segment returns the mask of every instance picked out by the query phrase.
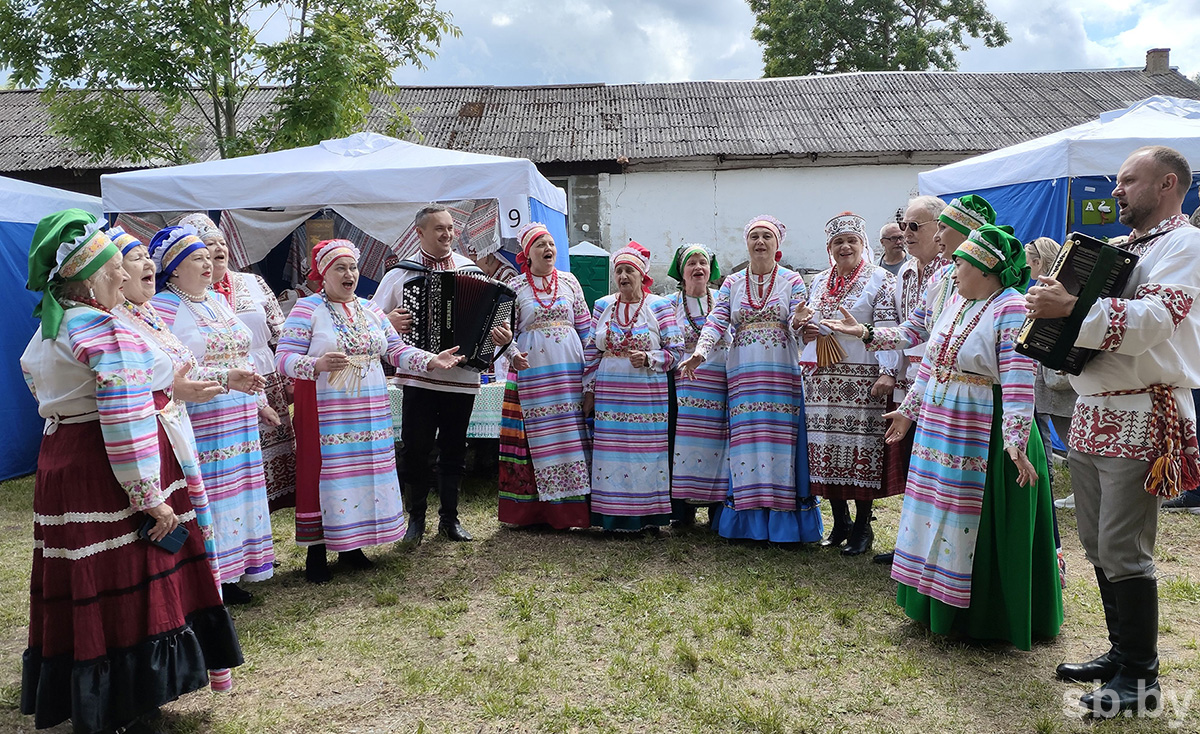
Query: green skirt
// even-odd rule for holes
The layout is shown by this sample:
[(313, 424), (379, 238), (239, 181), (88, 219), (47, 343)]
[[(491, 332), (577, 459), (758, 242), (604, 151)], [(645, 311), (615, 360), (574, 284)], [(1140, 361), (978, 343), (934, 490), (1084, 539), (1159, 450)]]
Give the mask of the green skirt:
[(1004, 450), (1001, 427), (1003, 412), (1000, 388), (996, 385), (985, 492), (983, 496), (978, 539), (971, 573), (971, 600), (969, 608), (954, 607), (927, 596), (904, 584), (898, 586), (897, 601), (909, 618), (927, 624), (934, 633), (984, 640), (1004, 640), (1023, 650), (1030, 650), (1034, 639), (1051, 639), (1058, 634), (1063, 620), (1063, 606), (1053, 527), (1053, 508), (1045, 452), (1035, 423), (1032, 427), (1026, 455), (1039, 473), (1036, 485), (1024, 488), (1017, 484), (1018, 469)]

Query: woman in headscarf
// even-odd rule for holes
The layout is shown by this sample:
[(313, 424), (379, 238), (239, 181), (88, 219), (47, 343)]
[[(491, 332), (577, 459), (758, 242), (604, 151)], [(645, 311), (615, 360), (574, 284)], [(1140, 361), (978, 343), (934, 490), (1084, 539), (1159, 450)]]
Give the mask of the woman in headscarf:
[[(88, 734), (124, 727), (166, 703), (209, 683), (207, 669), (227, 669), (243, 662), (236, 635), (205, 557), (204, 543), (189, 496), (187, 477), (175, 459), (164, 423), (155, 417), (168, 406), (175, 374), (170, 360), (159, 358), (131, 328), (111, 314), (123, 299), (121, 289), (128, 280), (119, 251), (91, 215), (75, 208), (44, 217), (36, 229), (29, 262), (29, 288), (44, 294), (35, 314), (42, 322), (21, 358), (22, 370), (47, 422), (38, 460), (34, 499), (34, 544), (30, 602), (29, 646), (23, 660), (21, 711), (35, 716), (36, 728), (52, 727), (69, 718), (76, 734)], [(153, 546), (181, 525), (189, 532), (176, 553)], [(190, 385), (192, 397), (203, 397), (212, 385)], [(148, 540), (139, 538), (139, 528), (149, 525)]]
[(589, 444), (582, 412), (582, 385), (584, 346), (590, 337), (591, 316), (579, 282), (572, 274), (555, 269), (556, 242), (543, 224), (533, 222), (521, 230), (518, 237), (522, 250), (517, 259), (523, 273), (508, 282), (517, 294), (514, 316), (517, 353), (511, 358), (511, 371), (507, 376), (500, 441), (499, 494), (499, 518), (502, 523), (519, 526), (548, 525), (556, 529), (590, 527), (588, 496), (590, 491)]
[(207, 403), (188, 405), (213, 518), (224, 600), (230, 604), (249, 603), (251, 594), (238, 586), (238, 581), (260, 582), (273, 576), (274, 551), (259, 440), (259, 409), (267, 404), (261, 392), (265, 380), (255, 373), (245, 386), (228, 382), (230, 376), (254, 368), (250, 352), (252, 334), (238, 319), (226, 301), (210, 290), (212, 265), (210, 253), (193, 228), (176, 226), (160, 230), (152, 239), (148, 250), (157, 270), (157, 295), (151, 300), (155, 310), (169, 329), (195, 356), (203, 374), (214, 376), (228, 392)]
[(356, 570), (372, 567), (362, 548), (394, 542), (403, 538), (406, 527), (396, 469), (392, 422), (381, 356), (395, 366), (416, 372), (453, 367), (464, 359), (455, 355), (456, 348), (435, 355), (404, 343), (379, 307), (357, 296), (359, 250), (350, 241), (338, 239), (320, 242), (313, 250), (310, 281), (322, 284), (321, 293), (298, 300), (284, 324), (275, 359), (279, 372), (295, 380), (295, 416), (297, 468), (296, 541), (307, 549), (306, 579), (314, 584), (329, 581), (326, 550), (339, 551), (339, 563)]
[[(729, 490), (729, 425), (727, 414), (726, 354), (729, 339), (725, 335), (704, 363), (695, 370), (692, 379), (673, 379), (675, 416), (673, 426), (671, 495), (675, 522), (683, 526), (694, 525), (697, 506), (708, 507), (708, 526), (716, 528), (716, 518)], [(712, 249), (700, 244), (686, 244), (677, 249), (667, 274), (678, 282), (679, 290), (668, 296), (684, 340), (684, 354), (692, 355), (708, 315), (715, 307), (717, 292), (709, 286), (721, 281), (721, 270)]]
[(272, 511), (295, 505), (295, 440), (289, 413), (288, 381), (274, 367), (274, 352), (285, 318), (278, 300), (262, 277), (252, 273), (237, 272), (229, 268), (230, 251), (223, 231), (204, 213), (193, 213), (182, 218), (178, 224), (193, 227), (209, 251), (212, 261), (212, 289), (223, 298), (252, 336), (251, 353), (255, 372), (266, 379), (264, 391), (267, 405), (259, 410), (259, 434), (269, 506)]
[[(886, 415), (891, 421), (885, 440), (896, 442), (916, 423), (916, 433), (891, 577), (899, 582), (898, 601), (909, 617), (927, 624), (938, 634), (960, 634), (977, 639), (1002, 639), (1028, 651), (1034, 639), (1055, 637), (1062, 623), (1062, 603), (1054, 539), (1052, 505), (1044, 451), (1033, 420), (1033, 388), (1036, 363), (1014, 351), (1015, 340), (1027, 314), (1022, 291), (1030, 278), (1022, 244), (1007, 229), (983, 224), (953, 251), (956, 290), (935, 324), (917, 379), (898, 411)], [(873, 326), (850, 325), (852, 318), (824, 324), (858, 334), (869, 344), (874, 337)]]
[(592, 319), (592, 336), (585, 349), (584, 413), (594, 407), (595, 423), (592, 474), (592, 524), (610, 531), (636, 531), (668, 525), (671, 519), (670, 468), (668, 425), (669, 398), (667, 374), (679, 362), (684, 345), (669, 301), (650, 293), (649, 252), (635, 241), (615, 252), (612, 260), (618, 292), (595, 301)]
[[(870, 549), (874, 535), (871, 526), (873, 500), (902, 493), (904, 485), (883, 486), (885, 422), (882, 417), (901, 365), (900, 353), (893, 350), (870, 353), (859, 339), (835, 333), (818, 334), (819, 327), (813, 323), (805, 329), (806, 348), (800, 362), (805, 365), (805, 404), (811, 493), (829, 499), (834, 525), (823, 545), (836, 547), (848, 541), (841, 554), (857, 556)], [(818, 318), (835, 318), (844, 307), (862, 323), (893, 327), (897, 320), (895, 301), (895, 276), (875, 264), (866, 237), (865, 219), (846, 211), (830, 219), (824, 227), (831, 267), (814, 277), (807, 304)], [(855, 502), (855, 517), (851, 525), (849, 502)]]
[(718, 531), (723, 537), (781, 542), (814, 542), (821, 539), (822, 525), (818, 502), (809, 490), (807, 440), (799, 358), (799, 335), (805, 321), (797, 313), (806, 303), (807, 291), (800, 274), (779, 265), (786, 227), (776, 218), (765, 215), (753, 218), (743, 229), (750, 260), (746, 269), (730, 275), (723, 284), (691, 356), (681, 366), (682, 377), (689, 379), (730, 331), (733, 335), (726, 360), (729, 407), (731, 489), (719, 516)]

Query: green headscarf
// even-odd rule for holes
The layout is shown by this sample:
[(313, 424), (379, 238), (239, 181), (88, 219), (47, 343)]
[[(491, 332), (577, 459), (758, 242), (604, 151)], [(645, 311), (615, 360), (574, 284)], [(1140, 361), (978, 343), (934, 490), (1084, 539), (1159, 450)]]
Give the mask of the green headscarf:
[(1030, 270), (1027, 264), (1023, 245), (1013, 234), (1013, 229), (1008, 226), (983, 225), (972, 232), (953, 254), (953, 258), (962, 258), (984, 272), (997, 275), (1002, 286), (1015, 288), (1020, 292), (1024, 292), (1030, 278)]
[(668, 270), (668, 276), (676, 280), (682, 288), (684, 282), (683, 267), (691, 256), (698, 253), (705, 255), (708, 260), (710, 268), (710, 275), (709, 282), (714, 283), (718, 282), (721, 277), (720, 267), (716, 257), (710, 248), (702, 244), (691, 243), (680, 246), (677, 250)]
[(90, 277), (114, 256), (121, 253), (97, 226), (97, 217), (80, 209), (68, 209), (45, 216), (36, 227), (29, 255), (27, 290), (42, 293), (42, 300), (34, 309), (33, 316), (42, 320), (42, 339), (57, 338), (65, 311), (54, 294), (55, 286), (68, 281), (83, 281)]
[(981, 196), (970, 194), (952, 200), (945, 208), (938, 218), (939, 221), (955, 229), (964, 235), (969, 235), (971, 231), (985, 225), (995, 225), (996, 212), (989, 202)]

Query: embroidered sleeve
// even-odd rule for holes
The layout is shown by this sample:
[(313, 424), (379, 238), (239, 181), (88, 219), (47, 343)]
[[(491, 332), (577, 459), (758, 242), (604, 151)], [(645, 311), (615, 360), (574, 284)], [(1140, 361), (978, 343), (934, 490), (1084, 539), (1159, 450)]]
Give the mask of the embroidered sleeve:
[(399, 335), (384, 312), (376, 303), (364, 303), (364, 307), (378, 317), (387, 339), (387, 350), (385, 354), (386, 359), (399, 370), (412, 373), (427, 372), (430, 368), (430, 362), (437, 355), (407, 344)]
[(1016, 340), (1026, 315), (1023, 299), (1019, 297), (999, 300), (993, 306), (995, 313), (997, 360), (999, 368), (1003, 414), (1002, 423), (1002, 435), (1005, 448), (1015, 446), (1024, 451), (1027, 447), (1033, 422), (1034, 406), (1034, 386), (1036, 375), (1037, 363), (1015, 351)]
[[(885, 328), (894, 327), (897, 320), (897, 313), (895, 303), (896, 277), (890, 273), (883, 270), (884, 279), (874, 298), (872, 322), (876, 329), (881, 327)], [(876, 358), (880, 368), (880, 376), (886, 375), (895, 378), (899, 375), (905, 364), (902, 351), (898, 349), (877, 351)]]
[(281, 329), (280, 338), (276, 348), (275, 359), (276, 370), (292, 379), (317, 380), (316, 363), (318, 358), (307, 355), (312, 339), (314, 302), (302, 298), (293, 307)]
[(261, 292), (265, 297), (264, 304), (267, 325), (271, 335), (270, 343), (272, 347), (278, 343), (281, 333), (281, 329), (286, 320), (278, 301), (273, 295), (270, 288), (261, 276), (254, 275)]
[(675, 316), (675, 311), (671, 301), (665, 298), (655, 298), (651, 305), (651, 310), (658, 323), (660, 348), (649, 353), (651, 369), (658, 372), (666, 372), (675, 368), (683, 357), (684, 343), (683, 337)]
[(607, 297), (598, 299), (595, 303), (590, 321), (591, 325), (589, 337), (584, 346), (584, 367), (582, 379), (583, 383), (582, 388), (584, 392), (593, 392), (602, 355), (596, 344), (597, 330), (609, 299)]
[(732, 278), (727, 278), (717, 294), (712, 310), (707, 316), (697, 341), (695, 352), (707, 359), (711, 353), (725, 336), (729, 328), (731, 313), (731, 284)]
[(82, 310), (66, 327), (75, 357), (94, 371), (97, 407), (106, 450), (114, 475), (127, 494), (134, 509), (143, 510), (162, 504), (164, 498), (160, 482), (160, 458), (158, 448), (158, 426), (151, 384), (153, 377), (153, 356), (142, 340), (111, 316)]
[(1139, 286), (1132, 299), (1111, 298), (1098, 300), (1092, 307), (1082, 325), (1076, 345), (1117, 353), (1137, 355), (1170, 338), (1183, 320), (1188, 316), (1199, 288), (1180, 285), (1167, 285), (1153, 282)]
[(559, 274), (569, 286), (572, 296), (571, 305), (573, 317), (573, 324), (582, 344), (586, 345), (591, 338), (592, 320), (582, 289), (576, 278), (568, 273)]
[(907, 320), (897, 326), (876, 327), (871, 340), (865, 345), (869, 351), (901, 350), (910, 348), (926, 342), (929, 337), (927, 321), (928, 313), (926, 306), (927, 298), (924, 298)]
[(792, 329), (792, 314), (799, 305), (808, 303), (808, 291), (801, 276), (797, 273), (792, 273), (790, 286), (791, 284), (787, 313), (785, 317), (786, 328), (795, 336), (798, 342), (803, 328), (797, 329)]
[(918, 418), (920, 406), (923, 400), (932, 371), (932, 358), (933, 350), (927, 350), (925, 355), (919, 367), (917, 376), (911, 388), (907, 391), (904, 401), (898, 409), (901, 414), (915, 422)]

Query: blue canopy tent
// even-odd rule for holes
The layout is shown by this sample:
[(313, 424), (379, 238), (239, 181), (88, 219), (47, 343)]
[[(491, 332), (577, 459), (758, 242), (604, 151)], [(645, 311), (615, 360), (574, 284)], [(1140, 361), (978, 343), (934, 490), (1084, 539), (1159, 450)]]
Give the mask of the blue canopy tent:
[[(0, 448), (0, 480), (31, 473), (35, 469), (43, 427), (36, 404), (23, 379), (18, 361), (38, 324), (31, 314), (40, 297), (22, 288), (12, 288), (7, 316), (0, 326), (0, 342), (6, 356), (0, 363), (0, 423), (4, 426)], [(23, 285), (28, 279), (28, 254), (37, 222), (50, 213), (73, 207), (101, 216), (101, 199), (7, 178), (0, 177), (0, 269), (6, 282)]]
[[(919, 191), (947, 199), (969, 193), (983, 195), (997, 211), (999, 223), (1013, 225), (1016, 236), (1026, 243), (1042, 235), (1061, 241), (1070, 230), (1105, 238), (1128, 233), (1128, 229), (1116, 222), (1116, 206), (1111, 197), (1118, 168), (1131, 151), (1146, 145), (1165, 145), (1180, 151), (1190, 162), (1194, 172), (1200, 171), (1200, 101), (1158, 96), (1140, 101), (1125, 109), (1101, 114), (1098, 119), (1053, 134), (954, 163), (918, 175)], [(1200, 205), (1197, 192), (1200, 175), (1194, 175), (1183, 207), (1188, 214)]]

